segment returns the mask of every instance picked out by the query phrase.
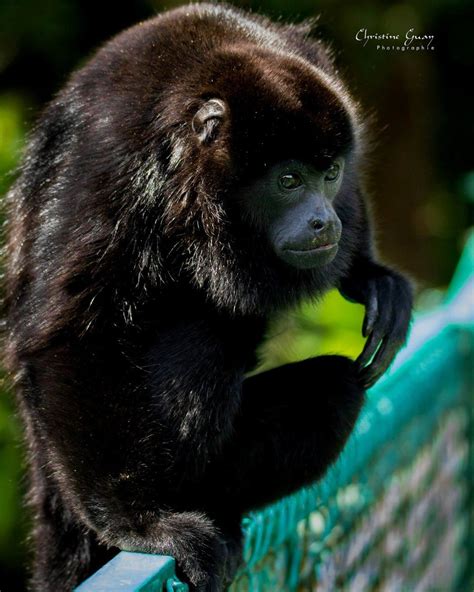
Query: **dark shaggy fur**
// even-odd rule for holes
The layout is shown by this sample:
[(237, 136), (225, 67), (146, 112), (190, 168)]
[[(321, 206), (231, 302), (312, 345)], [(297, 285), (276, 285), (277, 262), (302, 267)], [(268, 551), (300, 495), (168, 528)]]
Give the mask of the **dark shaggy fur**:
[[(306, 27), (278, 25), (225, 6), (202, 4), (176, 9), (129, 29), (102, 47), (46, 108), (31, 138), (19, 179), (10, 194), (7, 294), (7, 360), (15, 379), (30, 452), (31, 500), (36, 515), (33, 589), (43, 592), (69, 591), (118, 548), (174, 555), (182, 576), (198, 591), (221, 591), (239, 563), (241, 513), (278, 498), (320, 477), (337, 457), (353, 427), (363, 399), (363, 387), (376, 380), (405, 338), (411, 307), (410, 289), (401, 276), (374, 261), (359, 172), (363, 149), (362, 126), (357, 107), (342, 84), (322, 43), (308, 39)], [(338, 254), (331, 264), (311, 270), (292, 269), (275, 256), (258, 224), (239, 214), (238, 189), (274, 163), (293, 157), (323, 168), (339, 154), (346, 154), (348, 168), (335, 207), (343, 227)], [(308, 295), (316, 296), (333, 286), (368, 307), (366, 363), (381, 341), (374, 362), (366, 367), (337, 356), (312, 359), (245, 379), (270, 315)], [(209, 120), (201, 130), (192, 121), (203, 102), (215, 96), (227, 104), (226, 118)]]

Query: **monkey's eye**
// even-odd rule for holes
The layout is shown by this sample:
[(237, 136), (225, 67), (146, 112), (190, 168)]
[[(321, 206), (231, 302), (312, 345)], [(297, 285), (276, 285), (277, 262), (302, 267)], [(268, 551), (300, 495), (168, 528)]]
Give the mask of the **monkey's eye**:
[(299, 175), (295, 173), (288, 173), (283, 175), (279, 178), (279, 182), (280, 186), (284, 189), (289, 190), (295, 189), (302, 185), (303, 181)]
[(341, 167), (340, 166), (337, 162), (334, 162), (327, 170), (324, 177), (326, 181), (330, 181), (331, 182), (337, 180), (340, 174)]

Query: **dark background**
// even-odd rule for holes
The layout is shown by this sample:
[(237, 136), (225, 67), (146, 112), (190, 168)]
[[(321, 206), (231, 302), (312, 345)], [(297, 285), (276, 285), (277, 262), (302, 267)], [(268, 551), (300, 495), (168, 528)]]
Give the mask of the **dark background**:
[[(468, 88), (472, 84), (474, 3), (468, 0), (419, 0), (410, 2), (329, 0), (264, 0), (260, 2), (242, 1), (235, 4), (276, 17), (294, 20), (321, 15), (316, 32), (334, 46), (342, 74), (375, 122), (370, 187), (378, 230), (377, 241), (385, 259), (409, 272), (417, 281), (420, 307), (437, 300), (440, 289), (447, 285), (462, 247), (474, 200), (473, 97)], [(182, 3), (141, 0), (114, 3), (86, 0), (0, 0), (0, 195), (4, 194), (14, 177), (14, 171), (25, 137), (41, 107), (64, 83), (70, 71), (80, 65), (97, 46), (122, 29), (155, 13)], [(21, 590), (26, 560), (25, 528), (28, 520), (26, 510), (20, 506), (20, 492), (23, 488), (23, 464), (19, 430), (12, 411), (11, 395), (0, 395), (0, 589), (4, 592)], [(333, 293), (317, 311), (308, 305), (288, 321), (266, 352), (270, 365), (292, 358), (302, 357), (322, 351), (340, 351), (354, 356), (362, 344), (360, 333), (361, 309), (345, 303)], [(372, 41), (365, 47), (354, 38), (360, 28), (367, 28), (369, 33), (398, 33), (403, 39), (407, 30), (414, 28), (416, 34), (432, 34), (434, 50), (384, 51), (376, 49), (377, 42)]]

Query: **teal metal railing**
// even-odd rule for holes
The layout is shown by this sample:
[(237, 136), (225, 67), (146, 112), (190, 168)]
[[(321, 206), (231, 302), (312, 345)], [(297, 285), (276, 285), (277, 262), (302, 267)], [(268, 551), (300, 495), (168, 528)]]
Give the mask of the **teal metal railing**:
[[(389, 373), (368, 393), (368, 399), (355, 430), (342, 456), (323, 481), (244, 518), (244, 564), (231, 587), (231, 592), (279, 592), (401, 590), (439, 590), (445, 592), (472, 589), (474, 573), (474, 501), (471, 483), (474, 478), (473, 440), (474, 364), (473, 353), (474, 331), (474, 234), (468, 241), (443, 305), (432, 312), (417, 316), (407, 345), (397, 358)], [(122, 552), (77, 589), (81, 592), (184, 592), (188, 588), (175, 577), (173, 558)]]

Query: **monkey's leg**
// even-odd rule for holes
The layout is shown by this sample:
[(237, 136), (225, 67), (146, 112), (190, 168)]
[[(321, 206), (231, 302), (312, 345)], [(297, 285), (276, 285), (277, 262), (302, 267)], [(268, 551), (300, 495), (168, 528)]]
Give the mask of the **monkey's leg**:
[(113, 550), (99, 544), (95, 533), (86, 528), (75, 516), (64, 507), (60, 494), (53, 483), (35, 470), (34, 483), (31, 493), (32, 505), (36, 516), (35, 527), (33, 535), (34, 549), (34, 555), (31, 586), (32, 590), (39, 592), (69, 592), (82, 581), (113, 557), (117, 550)]
[(111, 509), (104, 506), (105, 514), (100, 518), (108, 523), (108, 527), (98, 529), (98, 536), (106, 545), (115, 545), (125, 550), (173, 556), (176, 561), (176, 571), (179, 578), (188, 583), (192, 592), (224, 592), (226, 583), (230, 583), (238, 565), (241, 540), (240, 530), (236, 533), (224, 532), (217, 527), (214, 521), (201, 511), (173, 511), (169, 509), (165, 511), (153, 510), (142, 511), (131, 508), (119, 515)]
[(223, 517), (229, 512), (244, 511), (264, 505), (292, 492), (322, 477), (329, 466), (336, 460), (353, 428), (364, 399), (364, 390), (358, 383), (356, 364), (342, 356), (323, 356), (278, 368), (246, 379), (243, 386), (241, 411), (236, 421), (234, 434), (221, 456), (209, 471), (206, 492), (215, 491), (216, 495), (207, 503)]
[[(86, 526), (72, 513), (65, 509), (60, 494), (52, 484), (43, 479), (39, 481), (36, 473), (32, 504), (36, 515), (34, 535), (34, 559), (31, 589), (35, 592), (69, 592), (114, 556), (119, 549), (174, 556), (178, 576), (188, 583), (192, 592), (223, 592), (232, 579), (238, 566), (241, 548), (240, 525), (236, 521), (232, 530), (227, 523), (225, 530), (218, 528), (213, 520), (200, 511), (177, 512), (170, 509), (161, 512), (158, 508), (136, 509), (127, 505), (120, 510), (120, 499), (102, 499), (98, 491), (93, 500), (85, 499), (84, 507), (90, 521), (99, 525), (93, 531)], [(140, 497), (140, 491), (137, 487), (137, 501)]]
[[(211, 520), (202, 513), (194, 512), (179, 513), (171, 512), (153, 515), (151, 511), (142, 515), (117, 516), (111, 512), (106, 518), (109, 526), (106, 532), (95, 533), (83, 525), (70, 513), (64, 509), (59, 493), (50, 490), (46, 496), (44, 491), (37, 495), (34, 503), (37, 519), (34, 534), (34, 557), (31, 589), (36, 592), (72, 592), (76, 586), (87, 578), (115, 555), (120, 549), (168, 555), (175, 557), (177, 575), (184, 581), (188, 582), (192, 592), (223, 592), (230, 583), (237, 568), (240, 555), (240, 536), (224, 536)], [(115, 543), (117, 548), (109, 547)], [(103, 544), (98, 543), (99, 536)]]
[(345, 357), (325, 356), (289, 365), (246, 379), (243, 384), (241, 410), (235, 421), (233, 435), (216, 460), (209, 459), (208, 469), (198, 480), (186, 485), (192, 490), (192, 499), (187, 502), (195, 511), (128, 514), (127, 518), (110, 516), (106, 522), (112, 527), (100, 535), (105, 540), (120, 547), (172, 555), (177, 560), (178, 574), (184, 574), (192, 590), (202, 592), (220, 592), (225, 590), (224, 581), (228, 582), (240, 559), (240, 538), (239, 523), (243, 512), (271, 502), (321, 477), (339, 454), (352, 430), (364, 399), (364, 389), (359, 385), (357, 365)]

